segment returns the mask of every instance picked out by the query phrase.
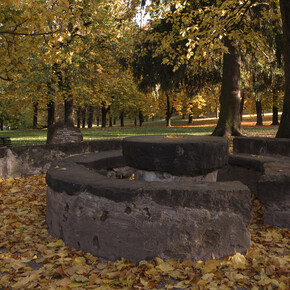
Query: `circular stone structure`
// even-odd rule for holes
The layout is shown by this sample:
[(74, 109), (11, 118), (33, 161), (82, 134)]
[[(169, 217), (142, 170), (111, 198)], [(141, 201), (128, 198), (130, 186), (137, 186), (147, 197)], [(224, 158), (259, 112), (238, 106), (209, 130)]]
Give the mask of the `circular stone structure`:
[[(68, 245), (106, 259), (114, 260), (123, 257), (136, 262), (158, 256), (164, 259), (174, 258), (200, 260), (210, 259), (213, 255), (218, 259), (236, 252), (245, 252), (250, 245), (250, 239), (249, 226), (251, 218), (251, 195), (249, 189), (240, 182), (195, 182), (190, 179), (182, 182), (148, 182), (126, 178), (120, 179), (107, 177), (107, 172), (120, 168), (127, 168), (128, 164), (121, 151), (105, 151), (69, 157), (59, 162), (49, 169), (46, 176), (47, 186), (47, 223), (50, 234), (63, 240)], [(195, 156), (186, 149), (188, 156)], [(123, 150), (126, 155), (126, 144)]]
[(182, 136), (168, 135), (170, 136), (156, 135), (150, 136), (137, 136), (125, 138), (123, 142), (123, 155), (128, 165), (134, 168), (144, 170), (168, 172), (173, 175), (182, 175), (193, 176), (206, 174), (224, 166), (227, 162), (228, 156), (228, 143), (226, 138), (207, 136), (192, 136), (188, 135)]

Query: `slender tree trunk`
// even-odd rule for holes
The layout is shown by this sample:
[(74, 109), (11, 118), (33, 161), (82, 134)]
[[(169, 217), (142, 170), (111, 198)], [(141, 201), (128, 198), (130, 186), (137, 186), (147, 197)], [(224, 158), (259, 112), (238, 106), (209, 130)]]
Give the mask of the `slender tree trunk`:
[(86, 122), (86, 107), (82, 108), (82, 128), (85, 128)]
[(166, 100), (167, 104), (166, 109), (166, 125), (167, 127), (171, 127), (171, 118), (173, 111), (173, 110), (170, 103), (170, 98), (167, 92), (166, 94)]
[(33, 102), (33, 129), (37, 129), (38, 117), (38, 101), (34, 101), (36, 102)]
[(124, 114), (125, 113), (121, 112), (120, 117), (120, 126), (123, 127), (124, 127)]
[(276, 137), (279, 138), (290, 138), (290, 48), (289, 50), (290, 44), (290, 0), (280, 0), (280, 6), (282, 18), (283, 28), (284, 51), (285, 73), (285, 92), (283, 106), (283, 112), (281, 118), (280, 125)]
[(99, 116), (97, 116), (97, 117), (97, 125), (99, 128), (100, 120)]
[(82, 116), (81, 111), (81, 107), (78, 107), (77, 112), (77, 128), (80, 128), (81, 126), (81, 114)]
[(273, 110), (272, 121), (272, 125), (279, 125), (278, 114), (278, 94), (276, 89), (273, 89), (273, 105), (272, 112)]
[(55, 123), (55, 104), (54, 100), (51, 99), (48, 104), (47, 107), (47, 121), (48, 127)]
[(102, 102), (101, 115), (102, 113), (102, 127), (106, 127), (106, 122), (107, 124), (106, 117), (106, 116), (110, 109), (110, 107), (109, 105), (107, 109), (106, 107), (106, 103), (104, 102)]
[(67, 99), (64, 100), (64, 108), (65, 112), (64, 121), (65, 124), (69, 124), (73, 125), (74, 124), (73, 115), (73, 98), (71, 94)]
[(112, 127), (113, 125), (113, 120), (111, 116), (109, 116), (109, 126)]
[(139, 114), (139, 126), (141, 127), (144, 121), (144, 118), (143, 113), (140, 109)]
[(4, 123), (3, 119), (0, 119), (0, 130), (3, 131), (4, 129)]
[(241, 57), (236, 43), (232, 44), (228, 38), (225, 39), (225, 44), (229, 51), (229, 54), (224, 54), (223, 65), (222, 90), (221, 88), (220, 104), (221, 104), (219, 120), (217, 125), (212, 135), (219, 136), (238, 136), (242, 135), (241, 121), (240, 114), (240, 73)]
[(93, 124), (94, 114), (94, 110), (93, 106), (89, 105), (88, 108), (88, 118), (87, 122), (88, 128), (92, 128)]
[(191, 124), (193, 123), (193, 115), (191, 112), (188, 117), (188, 123)]
[(256, 125), (262, 126), (263, 125), (262, 114), (262, 107), (261, 100), (257, 99), (256, 100), (256, 108), (257, 120)]
[(135, 118), (134, 121), (134, 126), (137, 126), (137, 118)]

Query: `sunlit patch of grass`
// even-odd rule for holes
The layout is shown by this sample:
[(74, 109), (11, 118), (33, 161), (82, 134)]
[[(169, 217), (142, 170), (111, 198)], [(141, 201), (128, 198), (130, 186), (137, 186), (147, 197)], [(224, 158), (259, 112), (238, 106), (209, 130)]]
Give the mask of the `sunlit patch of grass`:
[[(141, 128), (132, 124), (128, 124), (123, 127), (116, 125), (112, 127), (94, 127), (89, 129), (87, 128), (81, 129), (85, 141), (89, 141), (103, 139), (112, 139), (116, 138), (119, 139), (131, 136), (140, 135), (164, 135), (168, 134), (197, 135), (210, 135), (213, 131), (216, 125), (211, 123), (212, 119), (200, 119), (194, 120), (200, 125), (189, 126), (186, 120), (174, 118), (172, 122), (172, 127), (166, 127), (164, 120), (146, 121)], [(10, 136), (13, 146), (34, 145), (45, 144), (47, 135), (47, 129), (43, 129), (41, 130), (18, 130), (4, 131), (0, 132), (0, 136)], [(247, 136), (271, 137), (275, 137), (278, 127), (279, 126), (244, 126)]]

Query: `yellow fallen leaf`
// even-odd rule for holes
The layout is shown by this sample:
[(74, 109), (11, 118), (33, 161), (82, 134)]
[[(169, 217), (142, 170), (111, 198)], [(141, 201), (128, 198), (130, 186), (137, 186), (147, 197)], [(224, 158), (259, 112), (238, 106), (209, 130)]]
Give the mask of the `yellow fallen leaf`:
[(183, 136), (180, 136), (172, 134), (170, 135), (168, 135), (164, 138), (183, 138)]
[(218, 266), (220, 266), (220, 261), (218, 260), (208, 260), (207, 262), (206, 260), (202, 268), (202, 273), (204, 274), (211, 273), (215, 272)]
[(17, 187), (14, 187), (9, 190), (10, 192), (10, 193), (14, 194), (21, 191), (21, 189)]
[(200, 278), (203, 280), (209, 282), (211, 282), (214, 276), (214, 273), (209, 273), (204, 275)]
[(230, 258), (232, 264), (235, 269), (245, 269), (247, 265), (247, 261), (244, 255), (240, 254), (241, 253), (236, 253), (235, 255), (231, 257), (231, 260)]
[(160, 270), (162, 273), (167, 274), (175, 269), (174, 268), (174, 267), (167, 262), (162, 262), (164, 263), (159, 264), (156, 268)]
[(13, 285), (11, 286), (15, 289), (17, 289), (21, 288), (25, 289), (25, 285), (29, 283), (30, 281), (29, 277), (28, 276), (21, 279), (16, 283)]

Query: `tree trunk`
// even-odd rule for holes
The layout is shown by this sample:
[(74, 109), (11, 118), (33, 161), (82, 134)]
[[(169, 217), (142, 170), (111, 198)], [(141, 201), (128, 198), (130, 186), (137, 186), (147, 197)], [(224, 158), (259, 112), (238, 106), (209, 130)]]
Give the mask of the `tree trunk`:
[(100, 120), (99, 116), (97, 116), (97, 117), (97, 125), (99, 128)]
[(256, 108), (257, 120), (256, 125), (263, 126), (262, 113), (262, 107), (261, 100), (257, 99), (256, 100)]
[(240, 73), (241, 57), (236, 44), (232, 44), (227, 37), (225, 40), (225, 46), (228, 47), (229, 54), (224, 54), (223, 63), (223, 72), (221, 93), (220, 100), (221, 107), (220, 108), (220, 114), (219, 118), (218, 123), (212, 135), (217, 136), (238, 136), (242, 135), (241, 121), (240, 114)]
[(193, 115), (191, 112), (188, 117), (188, 123), (191, 124), (193, 123)]
[(91, 106), (88, 106), (88, 118), (87, 122), (88, 128), (92, 128), (93, 124), (94, 114), (94, 110), (93, 106), (89, 105)]
[(111, 116), (109, 116), (109, 126), (112, 127), (113, 125), (113, 120)]
[(166, 95), (166, 99), (167, 103), (166, 110), (166, 125), (167, 127), (171, 127), (171, 117), (173, 112), (173, 108), (171, 106), (170, 102), (170, 98), (167, 92)]
[(3, 119), (0, 119), (0, 130), (3, 131), (4, 129), (4, 123)]
[(38, 101), (34, 101), (36, 102), (33, 102), (33, 129), (37, 129), (38, 117)]
[(134, 126), (137, 126), (137, 118), (135, 118), (134, 121)]
[(68, 98), (64, 100), (64, 107), (65, 113), (64, 120), (65, 124), (74, 124), (73, 115), (73, 98), (70, 94)]
[(86, 122), (86, 107), (82, 108), (82, 128), (85, 128)]
[(102, 127), (106, 127), (106, 116), (110, 109), (110, 107), (109, 105), (107, 109), (106, 107), (106, 103), (104, 102), (102, 102), (101, 115), (102, 113)]
[(124, 114), (125, 113), (121, 112), (120, 117), (120, 126), (123, 127), (124, 127)]
[(78, 107), (77, 112), (77, 128), (80, 128), (81, 126), (81, 107)]
[(279, 125), (278, 114), (278, 94), (276, 89), (273, 89), (273, 106), (272, 111), (273, 109), (272, 121), (272, 125)]
[(144, 121), (144, 119), (143, 112), (141, 111), (139, 111), (139, 126), (141, 127)]
[(281, 118), (280, 125), (276, 137), (279, 138), (290, 138), (290, 51), (289, 47), (290, 47), (290, 0), (280, 0), (280, 6), (282, 18), (283, 28), (284, 55), (285, 69), (285, 90), (283, 106), (283, 112)]
[(50, 100), (47, 106), (47, 121), (48, 127), (53, 124), (55, 123), (55, 104), (54, 100)]

